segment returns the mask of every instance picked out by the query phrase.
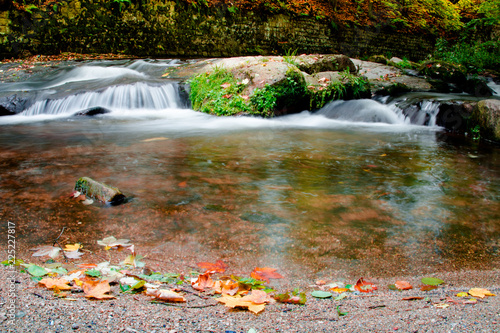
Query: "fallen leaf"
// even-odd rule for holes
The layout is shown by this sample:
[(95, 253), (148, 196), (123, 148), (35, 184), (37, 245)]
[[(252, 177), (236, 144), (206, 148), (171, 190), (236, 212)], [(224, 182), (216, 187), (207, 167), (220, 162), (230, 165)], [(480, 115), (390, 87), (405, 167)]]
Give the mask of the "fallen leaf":
[(319, 280), (315, 282), (317, 284), (315, 285), (321, 286), (326, 285), (326, 281), (322, 280)]
[(196, 280), (191, 282), (193, 289), (200, 291), (205, 291), (206, 288), (214, 288), (215, 286), (215, 282), (210, 278), (211, 273), (207, 272), (208, 273), (200, 274)]
[(92, 269), (97, 267), (97, 264), (88, 264), (85, 263), (77, 265), (78, 268), (87, 269)]
[(221, 260), (217, 260), (215, 263), (205, 262), (203, 262), (197, 263), (197, 266), (203, 269), (205, 269), (205, 272), (221, 273), (225, 272), (228, 266), (223, 262)]
[(98, 240), (97, 243), (102, 246), (105, 246), (105, 250), (108, 250), (112, 248), (128, 247), (132, 245), (133, 244), (129, 244), (130, 240), (126, 239), (116, 239), (115, 237), (111, 236), (107, 237), (102, 240)]
[(247, 301), (243, 300), (243, 298), (239, 296), (230, 296), (226, 295), (217, 299), (218, 302), (222, 303), (227, 307), (232, 308), (239, 307), (246, 308), (250, 311), (256, 314), (257, 314), (265, 309), (265, 304), (255, 304), (255, 303), (251, 301)]
[(420, 290), (423, 291), (428, 291), (432, 290), (437, 289), (437, 286), (428, 285), (424, 285), (420, 287)]
[(42, 246), (30, 250), (33, 251), (37, 251), (31, 255), (37, 257), (42, 256), (48, 256), (54, 259), (58, 257), (61, 249), (60, 247), (48, 246)]
[(283, 294), (279, 294), (274, 297), (275, 300), (281, 303), (297, 304), (304, 305), (306, 302), (306, 294), (303, 292), (295, 294), (291, 294), (287, 292)]
[(225, 294), (233, 296), (237, 294), (240, 289), (240, 285), (238, 282), (230, 280), (224, 280), (220, 281), (216, 281), (214, 286), (215, 292), (221, 294)]
[(54, 279), (56, 278), (45, 278), (41, 280), (38, 283), (44, 286), (48, 289), (52, 289), (57, 288), (60, 290), (71, 290), (71, 286), (68, 285), (68, 281), (62, 278)]
[(111, 289), (108, 281), (100, 281), (88, 280), (83, 282), (82, 286), (83, 292), (84, 290), (85, 297), (89, 298), (102, 299), (112, 299), (117, 297), (108, 294)]
[(436, 278), (428, 277), (421, 279), (421, 282), (426, 285), (437, 286), (443, 283), (444, 283), (444, 281), (440, 279)]
[(364, 281), (364, 279), (362, 278), (360, 278), (354, 287), (354, 289), (359, 291), (362, 292), (372, 292), (378, 289), (377, 288), (373, 283), (372, 283)]
[(184, 297), (180, 294), (172, 290), (162, 289), (153, 289), (148, 288), (146, 292), (146, 296), (151, 296), (156, 300), (167, 302), (184, 302), (186, 301)]
[(311, 292), (311, 296), (315, 297), (316, 298), (327, 298), (332, 297), (332, 293), (324, 291), (318, 290)]
[(185, 188), (187, 185), (187, 181), (182, 181), (184, 182), (180, 182), (177, 186), (181, 188)]
[(468, 295), (468, 293), (466, 292), (461, 292), (456, 295), (458, 297), (467, 297)]
[(463, 304), (477, 304), (478, 301), (476, 299), (472, 298), (466, 301), (463, 301)]
[(231, 85), (231, 84), (227, 82), (225, 83), (220, 85), (220, 87), (223, 87), (221, 88), (226, 89), (230, 87)]
[(404, 281), (397, 281), (395, 284), (396, 287), (401, 290), (408, 290), (413, 288), (408, 282)]
[(335, 292), (339, 294), (346, 292), (350, 291), (349, 290), (348, 288), (343, 288), (335, 287), (337, 288), (332, 288), (329, 290)]
[(468, 291), (468, 292), (471, 296), (476, 297), (483, 298), (487, 296), (497, 296), (489, 291), (489, 290), (481, 288), (473, 288)]
[(77, 243), (73, 244), (66, 244), (63, 250), (66, 252), (78, 251), (79, 249), (83, 247), (80, 243)]
[(283, 278), (283, 276), (276, 272), (276, 269), (265, 267), (261, 268), (257, 267), (251, 273), (251, 277), (252, 277), (258, 280), (262, 280), (268, 282), (269, 284), (270, 280), (270, 279), (274, 279)]
[(437, 303), (439, 304), (434, 304), (434, 307), (444, 309), (450, 306), (449, 304), (441, 303)]
[(32, 264), (31, 264), (27, 266), (27, 270), (29, 274), (35, 277), (41, 277), (48, 274), (50, 272), (44, 268), (43, 267)]
[(78, 251), (74, 251), (68, 252), (64, 251), (65, 256), (70, 259), (79, 259), (84, 253)]
[(425, 298), (422, 297), (413, 296), (409, 297), (405, 297), (401, 299), (403, 300), (407, 300), (409, 301), (416, 300), (421, 300)]
[(262, 290), (252, 290), (252, 292), (248, 295), (245, 296), (241, 299), (244, 301), (250, 301), (256, 304), (265, 304), (265, 303), (269, 304), (274, 303), (276, 302), (274, 298), (270, 297), (269, 294)]

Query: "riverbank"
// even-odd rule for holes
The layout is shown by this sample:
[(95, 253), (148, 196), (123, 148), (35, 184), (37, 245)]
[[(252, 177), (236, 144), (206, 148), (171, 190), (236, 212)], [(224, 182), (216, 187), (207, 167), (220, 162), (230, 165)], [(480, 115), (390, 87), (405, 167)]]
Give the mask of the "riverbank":
[[(0, 318), (2, 331), (7, 332), (242, 332), (369, 332), (418, 332), (424, 331), (445, 332), (492, 332), (500, 329), (500, 296), (477, 299), (477, 304), (462, 304), (464, 298), (456, 297), (457, 293), (466, 291), (473, 287), (483, 287), (495, 294), (500, 294), (500, 275), (498, 270), (453, 272), (439, 275), (447, 283), (432, 291), (424, 292), (417, 289), (402, 291), (390, 291), (386, 285), (394, 283), (394, 279), (372, 279), (380, 287), (376, 292), (362, 295), (350, 295), (339, 301), (313, 298), (308, 291), (306, 306), (276, 303), (267, 306), (258, 316), (245, 310), (229, 310), (210, 296), (206, 297), (197, 293), (185, 293), (186, 303), (153, 304), (145, 294), (121, 294), (115, 299), (103, 301), (89, 300), (77, 294), (69, 299), (55, 297), (52, 292), (39, 287), (24, 274), (15, 274), (16, 300), (15, 318), (12, 324), (6, 317), (7, 307), (11, 298), (7, 293), (10, 287), (10, 272), (2, 267), (0, 274), (1, 299)], [(317, 289), (313, 281), (302, 281), (308, 290)], [(418, 277), (404, 277), (409, 283), (418, 285)], [(297, 285), (284, 283), (290, 288)], [(415, 300), (404, 300), (415, 296)]]

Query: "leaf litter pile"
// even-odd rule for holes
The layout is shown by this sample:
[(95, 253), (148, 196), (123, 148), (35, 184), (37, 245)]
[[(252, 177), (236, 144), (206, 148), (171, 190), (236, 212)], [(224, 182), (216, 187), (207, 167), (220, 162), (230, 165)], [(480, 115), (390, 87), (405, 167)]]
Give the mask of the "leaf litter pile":
[[(199, 271), (193, 271), (188, 274), (155, 272), (146, 267), (143, 256), (139, 255), (128, 239), (118, 239), (111, 236), (97, 241), (98, 245), (103, 246), (109, 256), (109, 260), (98, 263), (68, 263), (69, 260), (80, 260), (85, 253), (81, 243), (66, 244), (63, 248), (56, 238), (53, 244), (32, 249), (34, 257), (49, 257), (42, 266), (18, 259), (2, 262), (3, 265), (15, 265), (23, 272), (28, 273), (33, 281), (37, 282), (37, 287), (51, 290), (54, 297), (70, 301), (79, 298), (104, 301), (117, 298), (122, 294), (141, 294), (148, 297), (151, 303), (190, 308), (200, 308), (223, 305), (231, 309), (242, 309), (257, 314), (265, 310), (266, 306), (277, 302), (304, 306), (307, 302), (307, 294), (316, 299), (333, 299), (338, 317), (349, 315), (341, 310), (342, 300), (351, 298), (375, 295), (379, 287), (361, 277), (354, 284), (318, 280), (305, 291), (298, 289), (278, 292), (269, 286), (271, 280), (284, 278), (276, 269), (268, 267), (257, 267), (247, 276), (227, 275), (228, 265), (220, 260), (198, 263)], [(447, 296), (436, 301), (425, 294), (445, 284), (443, 280), (433, 277), (421, 278), (421, 285), (416, 288), (406, 281), (398, 281), (386, 287), (393, 291), (415, 291), (414, 295), (401, 296), (401, 302), (416, 301), (425, 302), (427, 306), (442, 309), (452, 306), (470, 306), (496, 295), (486, 289), (478, 288), (457, 291), (451, 296)], [(113, 264), (111, 251), (125, 252), (124, 258), (121, 262)], [(64, 263), (55, 260), (63, 255)], [(374, 305), (374, 309), (386, 305)]]

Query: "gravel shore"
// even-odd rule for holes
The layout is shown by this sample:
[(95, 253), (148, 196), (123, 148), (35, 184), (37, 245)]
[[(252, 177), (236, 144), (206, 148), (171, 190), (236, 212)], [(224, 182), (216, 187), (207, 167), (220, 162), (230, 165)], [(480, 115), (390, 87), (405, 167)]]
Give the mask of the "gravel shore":
[[(72, 294), (72, 300), (54, 297), (52, 292), (39, 286), (25, 273), (15, 273), (3, 267), (0, 271), (1, 294), (0, 301), (0, 331), (5, 332), (214, 332), (424, 332), (500, 332), (500, 296), (478, 298), (477, 304), (460, 304), (464, 299), (454, 296), (459, 292), (463, 292), (475, 287), (486, 288), (496, 295), (500, 295), (500, 275), (498, 270), (456, 272), (439, 275), (447, 283), (431, 291), (421, 291), (418, 287), (404, 291), (392, 291), (387, 286), (394, 283), (396, 279), (370, 279), (378, 286), (378, 290), (372, 293), (352, 294), (339, 301), (332, 299), (315, 299), (309, 291), (319, 289), (313, 282), (308, 286), (303, 286), (307, 293), (307, 302), (304, 306), (278, 303), (267, 305), (265, 310), (257, 315), (245, 310), (231, 310), (216, 302), (213, 297), (197, 293), (189, 287), (185, 287), (187, 303), (174, 303), (156, 304), (143, 294), (119, 294), (117, 285), (111, 290), (118, 298), (104, 301), (89, 300), (78, 294)], [(15, 276), (15, 319), (8, 318), (10, 301), (11, 276)], [(419, 286), (420, 277), (405, 277), (412, 285)], [(425, 299), (409, 301), (402, 298), (414, 296)], [(435, 307), (438, 304), (448, 304), (446, 308)], [(346, 314), (339, 316), (339, 311)]]

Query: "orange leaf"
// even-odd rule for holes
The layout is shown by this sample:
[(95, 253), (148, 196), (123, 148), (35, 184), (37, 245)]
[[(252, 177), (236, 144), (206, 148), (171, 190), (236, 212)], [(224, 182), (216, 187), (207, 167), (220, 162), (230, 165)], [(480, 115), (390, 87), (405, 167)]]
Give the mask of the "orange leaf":
[(154, 297), (154, 299), (167, 302), (184, 302), (186, 301), (184, 297), (180, 294), (172, 290), (162, 289), (147, 289), (146, 291), (146, 295)]
[(256, 279), (265, 281), (269, 283), (270, 279), (274, 279), (283, 278), (283, 276), (276, 272), (276, 269), (265, 267), (261, 268), (257, 267), (251, 273), (251, 277)]
[(402, 299), (405, 300), (410, 300), (408, 301), (417, 300), (421, 300), (425, 298), (422, 297), (413, 296), (411, 297), (406, 297)]
[(97, 267), (97, 265), (95, 264), (80, 264), (76, 266), (79, 268), (88, 269), (92, 269)]
[(56, 288), (60, 290), (71, 290), (71, 288), (66, 280), (61, 278), (56, 279), (54, 278), (45, 278), (41, 280), (38, 283), (44, 286), (48, 289), (54, 289)]
[(428, 291), (432, 290), (437, 289), (437, 286), (427, 285), (422, 285), (420, 288), (421, 291)]
[(216, 281), (215, 284), (214, 288), (216, 293), (225, 294), (233, 296), (238, 293), (239, 289), (239, 283), (231, 280), (224, 280), (222, 281)]
[(180, 183), (179, 182), (178, 187), (183, 188), (185, 188), (187, 185), (187, 181), (184, 181)]
[(378, 289), (377, 288), (373, 283), (372, 283), (364, 281), (364, 279), (362, 278), (360, 278), (354, 287), (357, 290), (361, 292), (372, 292)]
[(275, 303), (275, 299), (271, 298), (265, 291), (261, 290), (252, 290), (251, 294), (245, 296), (240, 300), (246, 301), (250, 301), (256, 304), (262, 304), (266, 303), (270, 304), (271, 303)]
[(205, 269), (205, 272), (222, 273), (226, 270), (228, 266), (223, 262), (220, 260), (218, 260), (214, 263), (206, 262), (201, 262), (196, 264), (201, 268)]
[(115, 298), (115, 296), (107, 294), (110, 292), (110, 286), (108, 281), (97, 281), (89, 280), (84, 282), (82, 286), (85, 296), (85, 297), (89, 298), (102, 299), (110, 299)]
[(400, 289), (401, 290), (408, 290), (413, 288), (408, 282), (404, 281), (397, 281), (395, 284), (396, 288)]
[(201, 274), (199, 275), (197, 280), (191, 283), (193, 288), (196, 290), (200, 291), (204, 291), (206, 287), (207, 288), (213, 288), (215, 287), (215, 283), (210, 277), (211, 273), (207, 272), (208, 273)]

